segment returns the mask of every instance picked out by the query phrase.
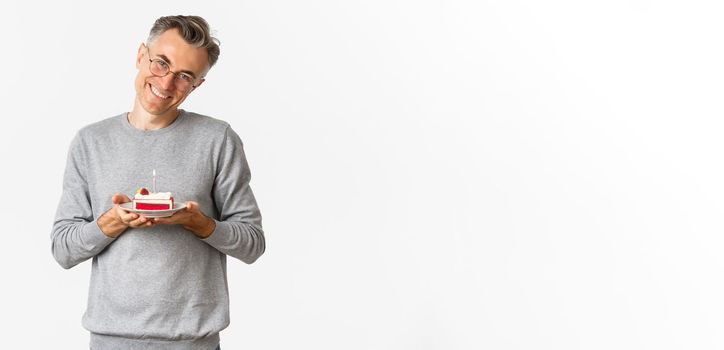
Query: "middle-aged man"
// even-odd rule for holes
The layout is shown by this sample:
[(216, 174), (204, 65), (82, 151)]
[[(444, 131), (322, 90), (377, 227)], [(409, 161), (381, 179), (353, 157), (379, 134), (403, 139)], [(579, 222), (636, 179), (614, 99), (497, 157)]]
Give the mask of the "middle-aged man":
[[(226, 122), (179, 109), (179, 105), (204, 82), (204, 78), (219, 56), (219, 47), (205, 20), (196, 16), (169, 16), (159, 18), (153, 25), (147, 42), (139, 47), (135, 64), (138, 71), (135, 81), (136, 95), (132, 110), (87, 126), (79, 131), (71, 144), (64, 177), (62, 195), (51, 235), (53, 256), (63, 268), (70, 268), (92, 257), (92, 268), (87, 309), (83, 317), (83, 326), (91, 332), (90, 349), (215, 349), (219, 347), (219, 332), (229, 325), (229, 301), (226, 261), (228, 255), (248, 263), (254, 262), (266, 250), (260, 212), (249, 184), (250, 173), (240, 138)], [(171, 192), (176, 199), (186, 201), (186, 207), (167, 218), (150, 218), (120, 207), (138, 187), (151, 187), (152, 172), (157, 173), (157, 190)], [(87, 98), (92, 98), (94, 90), (86, 90)]]

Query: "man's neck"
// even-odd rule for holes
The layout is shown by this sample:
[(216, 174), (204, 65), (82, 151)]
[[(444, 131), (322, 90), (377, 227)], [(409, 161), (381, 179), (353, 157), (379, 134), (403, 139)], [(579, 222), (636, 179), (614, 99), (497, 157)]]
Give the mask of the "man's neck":
[(135, 109), (128, 113), (127, 117), (129, 124), (135, 128), (140, 129), (145, 131), (161, 129), (170, 125), (175, 121), (179, 114), (179, 110), (177, 109), (170, 110), (162, 115), (153, 115), (148, 113), (142, 109), (134, 108)]

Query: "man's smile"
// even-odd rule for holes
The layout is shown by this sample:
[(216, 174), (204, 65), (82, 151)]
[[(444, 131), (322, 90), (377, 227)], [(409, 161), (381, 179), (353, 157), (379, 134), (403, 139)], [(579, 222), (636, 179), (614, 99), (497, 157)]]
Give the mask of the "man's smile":
[(171, 97), (169, 96), (163, 95), (160, 91), (156, 89), (153, 85), (149, 84), (148, 84), (152, 93), (152, 94), (161, 99), (166, 99)]

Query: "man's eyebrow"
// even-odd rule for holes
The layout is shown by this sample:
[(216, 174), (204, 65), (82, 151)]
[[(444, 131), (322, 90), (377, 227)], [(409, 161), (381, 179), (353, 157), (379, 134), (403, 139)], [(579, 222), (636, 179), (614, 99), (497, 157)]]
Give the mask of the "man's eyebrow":
[[(172, 63), (170, 59), (168, 59), (168, 57), (162, 54), (157, 54), (156, 56), (162, 59), (170, 65), (172, 65)], [(191, 71), (187, 70), (182, 70), (178, 72), (180, 73), (184, 73), (189, 75), (196, 79), (196, 75)]]

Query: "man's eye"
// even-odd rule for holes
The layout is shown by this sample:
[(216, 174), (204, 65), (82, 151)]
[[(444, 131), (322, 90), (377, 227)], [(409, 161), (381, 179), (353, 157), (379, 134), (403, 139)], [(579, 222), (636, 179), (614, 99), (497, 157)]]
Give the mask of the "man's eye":
[(179, 73), (179, 78), (186, 82), (190, 83), (193, 82), (193, 78), (190, 75), (182, 73), (180, 75)]
[(164, 61), (160, 60), (155, 60), (155, 62), (160, 68), (167, 69), (169, 68), (168, 64)]

